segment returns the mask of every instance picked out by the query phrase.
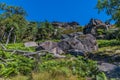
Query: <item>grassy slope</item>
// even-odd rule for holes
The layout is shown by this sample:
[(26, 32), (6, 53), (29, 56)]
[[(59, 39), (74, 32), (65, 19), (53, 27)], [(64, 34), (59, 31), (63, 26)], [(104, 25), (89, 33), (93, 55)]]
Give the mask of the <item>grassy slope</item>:
[[(79, 76), (78, 78), (78, 75), (73, 75), (71, 71), (68, 70), (68, 72), (66, 70), (69, 68), (65, 69), (64, 67), (60, 69), (60, 71), (63, 70), (63, 72), (59, 72), (59, 70), (58, 70), (51, 72), (46, 71), (35, 73), (37, 72), (32, 72), (31, 77), (32, 75), (33, 80), (84, 80), (86, 79)], [(109, 40), (111, 41), (105, 40), (98, 40), (99, 47), (100, 47), (97, 53), (101, 53), (110, 55), (111, 54), (116, 54), (117, 51), (117, 54), (120, 54), (119, 51), (120, 53), (119, 49), (120, 51), (120, 42), (116, 40)], [(19, 43), (15, 44), (10, 44), (6, 47), (9, 49), (18, 49), (28, 51), (33, 51), (36, 49), (32, 48), (25, 48), (23, 44), (22, 43)], [(29, 76), (18, 75), (13, 77), (9, 78), (12, 80), (26, 80), (30, 78)], [(65, 75), (64, 72), (65, 70), (68, 74), (69, 73), (70, 74)], [(54, 65), (49, 68), (53, 69), (57, 67), (53, 67)], [(48, 64), (51, 60), (48, 61), (45, 61), (45, 63), (47, 62)], [(58, 69), (61, 67), (56, 68)], [(54, 60), (56, 61), (55, 63), (58, 61)], [(54, 68), (51, 68), (52, 67)]]

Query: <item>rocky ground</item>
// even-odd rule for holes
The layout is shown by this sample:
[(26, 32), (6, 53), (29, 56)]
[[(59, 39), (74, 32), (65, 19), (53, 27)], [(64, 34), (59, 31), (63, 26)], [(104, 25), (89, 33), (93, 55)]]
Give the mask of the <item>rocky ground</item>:
[(120, 80), (120, 47), (119, 46), (115, 46), (113, 47), (109, 47), (99, 48), (98, 52), (93, 55), (91, 55), (91, 59), (92, 59), (98, 62), (98, 66), (99, 70), (105, 72), (106, 75), (109, 79), (112, 78), (116, 80)]

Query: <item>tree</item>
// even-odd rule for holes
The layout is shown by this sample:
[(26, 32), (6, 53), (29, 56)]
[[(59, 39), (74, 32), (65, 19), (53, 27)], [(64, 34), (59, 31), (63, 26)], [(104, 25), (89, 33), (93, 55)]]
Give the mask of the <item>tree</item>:
[(28, 25), (28, 22), (25, 18), (26, 13), (23, 8), (16, 6), (10, 6), (3, 3), (0, 4), (0, 9), (2, 13), (0, 15), (0, 28), (2, 29), (0, 35), (1, 40), (4, 42), (6, 41), (7, 44), (9, 41), (13, 41), (12, 42), (17, 40), (18, 41), (22, 41), (23, 38), (25, 34), (27, 25)]
[(15, 14), (18, 14), (22, 16), (26, 16), (27, 13), (25, 11), (22, 7), (16, 6), (10, 6), (4, 3), (0, 3), (0, 10), (4, 11), (3, 12), (2, 16), (4, 16), (4, 18), (11, 16)]
[(59, 39), (61, 35), (61, 30), (59, 28), (55, 28), (52, 24), (47, 21), (44, 22), (38, 23), (38, 28), (37, 39), (40, 40), (42, 39), (43, 40), (58, 39)]
[(24, 35), (23, 40), (24, 38), (24, 41), (28, 40), (26, 41), (32, 41), (30, 40), (35, 41), (36, 39), (37, 31), (38, 31), (37, 27), (37, 23), (35, 22), (29, 22), (27, 25)]
[(111, 16), (111, 20), (114, 20), (119, 27), (120, 23), (119, 25), (120, 21), (120, 0), (98, 0), (98, 2), (96, 6), (100, 13), (100, 11), (106, 11), (107, 15)]

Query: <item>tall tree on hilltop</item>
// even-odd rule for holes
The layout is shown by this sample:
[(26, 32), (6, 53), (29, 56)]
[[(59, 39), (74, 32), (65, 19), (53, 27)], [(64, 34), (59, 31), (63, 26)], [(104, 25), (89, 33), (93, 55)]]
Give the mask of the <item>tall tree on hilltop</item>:
[[(2, 13), (0, 15), (0, 29), (2, 29), (2, 32), (0, 32), (0, 37), (3, 42), (4, 42), (8, 43), (9, 41), (13, 42), (14, 41), (20, 42), (24, 40), (27, 41), (26, 39), (32, 40), (34, 36), (35, 32), (36, 31), (33, 31), (37, 29), (32, 29), (31, 28), (31, 33), (33, 33), (33, 34), (29, 34), (30, 37), (31, 35), (31, 38), (27, 38), (29, 37), (25, 35), (28, 35), (29, 32), (30, 27), (33, 28), (31, 27), (37, 28), (37, 25), (32, 23), (31, 23), (25, 19), (26, 13), (24, 9), (20, 7), (16, 6), (10, 6), (3, 3), (0, 4), (0, 9)], [(6, 38), (7, 38), (7, 42), (6, 42)]]
[(10, 6), (4, 3), (0, 3), (0, 10), (4, 11), (3, 12), (3, 15), (1, 15), (5, 17), (5, 18), (13, 15), (15, 14), (19, 15), (18, 14), (22, 16), (26, 16), (27, 14), (23, 8), (18, 6)]
[(107, 15), (111, 16), (111, 20), (114, 20), (118, 26), (120, 26), (119, 22), (120, 24), (120, 0), (98, 0), (98, 2), (96, 6), (100, 13), (100, 11), (106, 11)]

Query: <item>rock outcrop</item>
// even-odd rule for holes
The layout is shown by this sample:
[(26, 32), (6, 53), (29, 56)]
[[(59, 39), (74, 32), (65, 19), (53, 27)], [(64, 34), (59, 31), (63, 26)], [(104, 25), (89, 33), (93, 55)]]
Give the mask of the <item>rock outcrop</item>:
[(52, 53), (56, 54), (69, 53), (76, 56), (77, 55), (84, 55), (85, 52), (89, 52), (96, 51), (98, 48), (95, 37), (94, 37), (90, 34), (86, 34), (88, 35), (80, 35), (74, 36), (70, 36), (66, 38), (61, 40), (61, 41), (57, 43), (58, 42), (53, 42), (49, 41), (41, 43), (36, 49), (37, 51), (42, 50), (47, 50)]
[(44, 42), (40, 44), (39, 45), (36, 49), (36, 51), (45, 50), (46, 50), (51, 53), (56, 54), (61, 54), (65, 52), (59, 47), (57, 42), (47, 41), (45, 42)]
[[(99, 20), (95, 19), (91, 19), (89, 23), (87, 24), (83, 30), (83, 33), (86, 34), (91, 34), (96, 37), (99, 37), (99, 34), (97, 32), (98, 29), (102, 29), (104, 31), (108, 30), (111, 25), (108, 23), (107, 22), (105, 23)], [(102, 37), (104, 37), (103, 35)], [(101, 35), (100, 36), (101, 38)]]
[(118, 65), (113, 64), (109, 63), (104, 62), (100, 63), (98, 67), (100, 71), (105, 72), (106, 76), (109, 78), (115, 78), (115, 80), (120, 80), (120, 66)]

